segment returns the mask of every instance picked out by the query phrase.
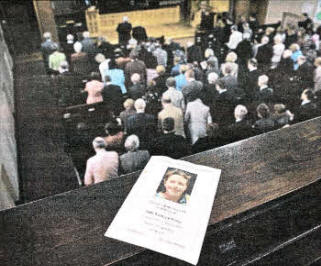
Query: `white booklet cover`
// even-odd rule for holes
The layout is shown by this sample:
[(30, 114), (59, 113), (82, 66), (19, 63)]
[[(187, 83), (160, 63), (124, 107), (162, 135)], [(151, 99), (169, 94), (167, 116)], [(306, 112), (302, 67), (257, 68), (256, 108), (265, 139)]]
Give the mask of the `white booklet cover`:
[(167, 157), (157, 156), (153, 156), (148, 163), (130, 192), (105, 234), (105, 236), (133, 244), (177, 258), (196, 265), (199, 258), (211, 212), (220, 176), (221, 170), (198, 165), (180, 160), (175, 160)]

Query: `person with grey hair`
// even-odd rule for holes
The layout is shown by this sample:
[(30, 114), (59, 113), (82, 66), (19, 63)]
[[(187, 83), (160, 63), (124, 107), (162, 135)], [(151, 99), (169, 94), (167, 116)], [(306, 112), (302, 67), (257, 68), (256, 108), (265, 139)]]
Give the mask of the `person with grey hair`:
[(202, 92), (202, 100), (206, 106), (207, 105), (211, 107), (209, 108), (212, 109), (215, 107), (214, 102), (214, 100), (216, 96), (216, 89), (215, 84), (219, 77), (218, 73), (212, 72), (208, 74), (207, 78), (208, 84), (204, 86), (204, 88)]
[(134, 134), (138, 136), (140, 140), (142, 149), (143, 148), (149, 150), (150, 146), (150, 141), (156, 136), (156, 132), (157, 126), (156, 119), (153, 115), (145, 113), (146, 103), (143, 99), (139, 98), (135, 102), (134, 106), (136, 110), (136, 114), (132, 114), (134, 115), (128, 117), (127, 122), (127, 134), (129, 135)]
[(96, 137), (93, 141), (92, 145), (96, 153), (97, 154), (91, 157), (87, 160), (85, 175), (84, 178), (84, 183), (86, 186), (105, 181), (109, 179), (118, 177), (119, 157), (116, 151), (106, 151), (106, 143), (102, 137)]
[(250, 122), (247, 118), (248, 112), (246, 106), (242, 105), (237, 105), (234, 110), (234, 114), (235, 122), (228, 127), (228, 131), (226, 135), (228, 136), (229, 140), (229, 142), (233, 142), (254, 136), (254, 131)]
[(135, 135), (131, 135), (127, 137), (125, 141), (124, 146), (127, 152), (124, 154), (120, 156), (120, 168), (121, 173), (125, 174), (137, 171), (143, 169), (146, 165), (150, 158), (150, 153), (146, 150), (139, 150), (140, 142), (139, 143), (139, 138)]
[(231, 28), (231, 35), (230, 35), (228, 43), (226, 43), (226, 46), (231, 50), (235, 50), (240, 42), (241, 42), (243, 38), (242, 33), (238, 31), (238, 29), (237, 25), (233, 25)]
[(131, 99), (136, 100), (139, 98), (143, 97), (143, 96), (145, 93), (145, 88), (144, 84), (142, 84), (140, 75), (138, 73), (134, 73), (131, 77), (131, 81), (133, 84), (132, 86), (128, 88), (128, 95)]
[(56, 49), (57, 45), (58, 44), (53, 41), (52, 40), (52, 36), (50, 32), (46, 32), (43, 34), (43, 38), (44, 40), (41, 44), (41, 51), (43, 56), (44, 64), (47, 74), (49, 70), (49, 57)]
[(62, 46), (65, 54), (67, 58), (68, 63), (70, 64), (71, 60), (71, 55), (74, 51), (73, 44), (74, 46), (74, 35), (70, 34), (69, 33), (66, 37), (66, 42), (61, 44), (63, 45)]
[(175, 78), (171, 77), (168, 77), (166, 81), (166, 85), (168, 89), (164, 92), (162, 97), (165, 98), (170, 98), (171, 100), (172, 105), (179, 108), (184, 112), (185, 108), (185, 103), (183, 93), (177, 90), (176, 89), (176, 82)]
[(83, 41), (82, 39), (81, 43), (83, 47), (83, 52), (87, 53), (90, 56), (94, 56), (94, 55), (97, 51), (94, 41), (90, 38), (90, 33), (88, 31), (84, 31), (86, 32), (83, 32)]
[(76, 41), (73, 45), (75, 53), (72, 54), (70, 58), (70, 66), (74, 73), (81, 75), (85, 75), (89, 73), (91, 70), (90, 64), (88, 64), (89, 59), (87, 54), (83, 52), (82, 51), (82, 46), (81, 42)]
[(123, 17), (123, 22), (117, 25), (116, 31), (118, 32), (118, 41), (120, 45), (124, 45), (126, 46), (128, 41), (130, 40), (131, 36), (132, 26), (130, 22), (129, 24), (128, 17), (126, 16)]
[(256, 91), (255, 97), (255, 101), (257, 101), (257, 103), (263, 103), (261, 102), (270, 103), (274, 102), (274, 90), (268, 86), (269, 81), (269, 77), (266, 75), (262, 75), (258, 77), (258, 85), (259, 89), (260, 90)]

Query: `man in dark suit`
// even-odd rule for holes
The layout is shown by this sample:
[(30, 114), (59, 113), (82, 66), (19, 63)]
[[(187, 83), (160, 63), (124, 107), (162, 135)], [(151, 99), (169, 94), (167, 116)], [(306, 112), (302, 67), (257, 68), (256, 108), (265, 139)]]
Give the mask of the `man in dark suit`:
[(201, 62), (203, 57), (201, 47), (197, 45), (192, 43), (193, 42), (188, 42), (187, 45), (187, 61), (188, 63)]
[(119, 40), (119, 44), (123, 45), (127, 45), (127, 43), (131, 37), (131, 33), (132, 27), (131, 23), (128, 22), (128, 17), (124, 16), (126, 17), (123, 17), (123, 22), (119, 24), (118, 25), (116, 31), (118, 32)]
[(313, 65), (308, 62), (305, 56), (299, 56), (297, 61), (299, 66), (299, 67), (296, 73), (299, 81), (298, 86), (300, 87), (298, 88), (300, 93), (305, 89), (314, 87), (314, 83), (313, 78), (314, 69)]
[(235, 122), (233, 124), (229, 126), (227, 132), (228, 132), (227, 137), (228, 138), (230, 142), (234, 142), (240, 140), (248, 138), (254, 135), (254, 131), (251, 124), (247, 119), (248, 110), (247, 109), (244, 105), (237, 105), (234, 111)]
[(134, 83), (131, 82), (131, 78), (133, 74), (137, 73), (140, 75), (141, 81), (144, 84), (146, 84), (147, 71), (146, 66), (144, 62), (138, 59), (138, 54), (136, 53), (131, 53), (130, 58), (131, 56), (131, 61), (126, 64), (125, 69), (125, 77), (126, 87), (128, 87)]
[(314, 102), (315, 95), (314, 94), (311, 89), (305, 89), (301, 95), (301, 98), (302, 102), (300, 106), (295, 114), (295, 122), (300, 122), (311, 119), (319, 115), (320, 115), (320, 110), (319, 112), (317, 106)]
[(174, 126), (174, 119), (170, 117), (168, 117), (164, 119), (162, 124), (163, 134), (157, 138), (155, 140), (153, 144), (152, 153), (154, 155), (163, 155), (171, 157), (175, 159), (178, 159), (182, 157), (190, 154), (190, 146), (184, 137), (175, 134)]
[(135, 101), (135, 108), (137, 113), (132, 115), (128, 117), (127, 122), (127, 134), (130, 135), (134, 134), (138, 136), (140, 140), (141, 144), (141, 149), (145, 149), (150, 150), (151, 145), (151, 141), (155, 138), (157, 130), (157, 122), (156, 118), (152, 115), (148, 114), (145, 113), (146, 104), (144, 100), (140, 98)]
[(236, 98), (234, 94), (233, 90), (228, 90), (223, 80), (219, 78), (216, 82), (216, 88), (217, 92), (215, 98), (214, 108), (211, 112), (213, 120), (216, 123), (221, 127), (227, 126), (233, 123), (233, 113), (236, 101)]
[(259, 90), (257, 91), (255, 95), (255, 99), (257, 102), (259, 104), (264, 102), (265, 103), (273, 103), (274, 101), (274, 93), (273, 89), (268, 86), (269, 78), (265, 75), (261, 75), (260, 77), (259, 75), (258, 82)]
[(271, 65), (271, 61), (273, 54), (273, 47), (269, 42), (269, 37), (265, 36), (263, 36), (261, 42), (261, 43), (258, 47), (256, 57), (258, 64), (259, 68), (263, 70), (262, 71), (269, 69), (270, 65)]
[(247, 76), (246, 81), (242, 86), (244, 88), (246, 95), (246, 99), (250, 102), (252, 101), (255, 94), (258, 82), (259, 73), (257, 69), (257, 60), (254, 58), (253, 58), (248, 61), (248, 69), (249, 71)]
[(105, 76), (105, 82), (106, 82), (102, 92), (103, 100), (103, 102), (109, 106), (113, 111), (115, 115), (119, 115), (120, 112), (122, 108), (123, 97), (122, 92), (120, 87), (111, 83), (111, 79), (109, 75)]

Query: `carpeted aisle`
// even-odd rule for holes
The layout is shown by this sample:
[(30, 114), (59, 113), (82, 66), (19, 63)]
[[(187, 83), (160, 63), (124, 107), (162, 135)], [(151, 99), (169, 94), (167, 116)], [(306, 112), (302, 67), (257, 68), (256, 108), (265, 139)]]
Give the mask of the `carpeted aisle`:
[(77, 179), (73, 170), (73, 166), (72, 162), (63, 149), (64, 137), (61, 121), (50, 86), (50, 79), (45, 75), (42, 61), (16, 63), (14, 72), (15, 80), (16, 120), (16, 134), (18, 149), (18, 160), (23, 200), (26, 202), (42, 198), (74, 189), (78, 187)]

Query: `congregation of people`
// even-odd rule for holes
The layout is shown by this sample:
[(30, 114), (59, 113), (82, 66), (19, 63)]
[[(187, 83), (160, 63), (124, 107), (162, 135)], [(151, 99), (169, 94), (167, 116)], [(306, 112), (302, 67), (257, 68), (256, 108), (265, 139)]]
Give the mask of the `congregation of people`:
[[(320, 44), (321, 28), (316, 28), (307, 14), (303, 15), (304, 19), (296, 25), (292, 24), (262, 27), (258, 23), (254, 14), (247, 19), (242, 17), (235, 20), (226, 14), (217, 17), (216, 26), (196, 35), (194, 42), (189, 41), (185, 48), (170, 38), (156, 38), (148, 37), (143, 27), (133, 27), (126, 16), (118, 27), (119, 41), (118, 45), (112, 45), (104, 37), (91, 38), (89, 32), (75, 35), (67, 34), (65, 42), (60, 45), (52, 41), (50, 32), (44, 34), (45, 41), (41, 44), (47, 73), (53, 77), (62, 79), (66, 76), (76, 76), (86, 80), (82, 88), (73, 93), (86, 96), (83, 104), (93, 104), (102, 103), (109, 107), (113, 117), (105, 126), (105, 132), (91, 141), (96, 154), (88, 159), (84, 180), (85, 185), (96, 183), (144, 168), (151, 155), (161, 155), (179, 158), (271, 131), (290, 126), (295, 123), (316, 117), (321, 114), (321, 59)], [(72, 105), (65, 98), (64, 106)]]

